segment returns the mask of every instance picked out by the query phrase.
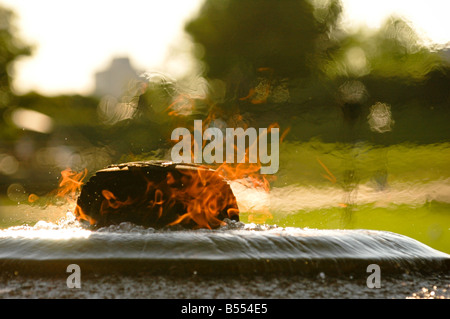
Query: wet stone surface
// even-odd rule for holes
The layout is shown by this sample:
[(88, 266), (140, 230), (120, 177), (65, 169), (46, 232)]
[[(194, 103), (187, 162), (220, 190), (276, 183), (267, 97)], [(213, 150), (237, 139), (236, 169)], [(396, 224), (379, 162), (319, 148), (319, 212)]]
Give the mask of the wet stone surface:
[(211, 298), (228, 299), (247, 298), (288, 299), (293, 298), (336, 299), (450, 299), (450, 275), (432, 275), (425, 277), (420, 277), (409, 275), (381, 278), (381, 288), (368, 288), (365, 278), (330, 277), (322, 273), (315, 278), (307, 278), (300, 276), (230, 276), (220, 277), (201, 276), (194, 274), (188, 277), (172, 276), (152, 276), (141, 274), (134, 276), (122, 276), (118, 275), (104, 276), (90, 274), (81, 276), (81, 288), (67, 288), (66, 277), (44, 277), (38, 278), (24, 277), (19, 274), (1, 274), (0, 279), (0, 298), (37, 298), (54, 299), (52, 298), (83, 299), (136, 299), (147, 298), (156, 299), (160, 298), (195, 299)]

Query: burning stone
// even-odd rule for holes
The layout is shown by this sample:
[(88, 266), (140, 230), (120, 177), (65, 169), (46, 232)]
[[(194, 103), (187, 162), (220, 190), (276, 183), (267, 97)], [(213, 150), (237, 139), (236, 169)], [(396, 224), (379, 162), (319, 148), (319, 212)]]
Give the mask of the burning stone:
[(239, 212), (235, 197), (228, 183), (217, 171), (199, 165), (158, 161), (136, 162), (113, 165), (96, 172), (83, 187), (77, 202), (75, 213), (79, 221), (86, 221), (96, 228), (124, 222), (129, 222), (139, 225), (157, 228), (179, 224), (187, 228), (216, 228), (224, 224), (224, 219), (239, 220)]

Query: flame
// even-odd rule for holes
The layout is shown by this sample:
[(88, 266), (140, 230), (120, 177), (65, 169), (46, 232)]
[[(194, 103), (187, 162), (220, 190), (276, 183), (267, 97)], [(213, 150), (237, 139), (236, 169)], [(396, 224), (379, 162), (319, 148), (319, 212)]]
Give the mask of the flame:
[[(148, 225), (171, 226), (179, 224), (186, 225), (190, 228), (216, 228), (225, 224), (224, 218), (235, 219), (239, 214), (238, 203), (230, 187), (230, 182), (236, 182), (250, 189), (270, 193), (270, 183), (277, 177), (273, 175), (264, 175), (260, 173), (261, 163), (249, 163), (249, 146), (245, 154), (245, 161), (241, 163), (226, 163), (205, 166), (182, 164), (166, 172), (164, 178), (157, 181), (145, 174), (139, 175), (139, 184), (134, 185), (116, 184), (98, 190), (99, 197), (98, 208), (93, 210), (89, 207), (76, 205), (75, 213), (77, 219), (87, 221), (92, 225), (127, 220), (132, 221), (149, 221)], [(66, 170), (62, 172), (61, 193), (72, 195), (78, 191), (86, 174)], [(273, 217), (268, 205), (247, 211), (249, 222), (264, 223)], [(273, 123), (268, 129), (279, 127), (278, 123)], [(289, 128), (282, 133), (283, 138), (288, 134)], [(255, 197), (255, 202), (260, 200)]]
[(169, 116), (187, 116), (191, 114), (193, 109), (195, 105), (195, 99), (196, 97), (186, 94), (179, 94), (174, 100), (167, 108), (166, 111), (167, 111)]
[(202, 228), (211, 228), (211, 226), (222, 225), (226, 224), (223, 220), (219, 218), (219, 214), (226, 209), (227, 217), (231, 218), (239, 213), (234, 201), (235, 200), (230, 191), (225, 190), (226, 185), (217, 170), (212, 173), (208, 170), (187, 170), (182, 172), (183, 176), (182, 181), (186, 188), (177, 189), (173, 189), (172, 198), (179, 202), (182, 202), (186, 209), (186, 213), (182, 215), (169, 225), (174, 225), (180, 223), (192, 221)]
[(61, 178), (59, 183), (59, 187), (56, 191), (56, 197), (63, 198), (70, 201), (75, 201), (77, 195), (81, 190), (83, 183), (84, 178), (87, 176), (87, 169), (80, 173), (73, 171), (69, 167), (61, 172)]
[(103, 214), (109, 209), (107, 208), (117, 209), (121, 208), (121, 207), (133, 204), (135, 202), (132, 198), (128, 197), (127, 200), (123, 201), (118, 200), (114, 194), (110, 191), (106, 190), (102, 190), (102, 194), (105, 199), (102, 203), (101, 210), (100, 209), (101, 214)]
[[(266, 175), (259, 173), (262, 165), (258, 157), (257, 163), (250, 163), (249, 158), (249, 150), (251, 146), (248, 146), (245, 153), (245, 159), (243, 163), (229, 163), (225, 162), (217, 167), (216, 170), (220, 175), (229, 180), (237, 182), (250, 189), (258, 189), (268, 194), (270, 191), (270, 183), (276, 179), (276, 175)], [(248, 214), (248, 220), (251, 222), (260, 223), (264, 223), (273, 218), (273, 217), (268, 206), (264, 206), (257, 209), (252, 209)], [(268, 131), (275, 127), (279, 128), (278, 123), (273, 123), (268, 127)], [(289, 129), (282, 134), (283, 138), (288, 133)], [(258, 140), (254, 142), (259, 144)], [(259, 135), (258, 139), (261, 138)]]
[(199, 94), (183, 93), (179, 93), (173, 100), (171, 104), (167, 107), (165, 111), (169, 116), (182, 117), (191, 115), (198, 101), (202, 101), (207, 102), (207, 98), (204, 96)]
[(337, 178), (334, 175), (322, 161), (317, 157), (316, 159), (318, 162), (324, 169), (327, 173), (328, 174), (322, 174), (322, 176), (330, 181), (334, 184), (337, 182)]
[(30, 194), (28, 198), (28, 202), (33, 203), (37, 201), (38, 199), (39, 201), (39, 196), (35, 194), (31, 193), (33, 194)]
[[(59, 188), (54, 191), (53, 193), (57, 198), (61, 198), (67, 202), (71, 203), (75, 203), (77, 195), (81, 192), (81, 188), (84, 183), (82, 182), (86, 177), (88, 172), (86, 168), (81, 172), (73, 171), (70, 167), (61, 172), (61, 177), (59, 183)], [(74, 210), (75, 217), (76, 215), (78, 219), (83, 219), (88, 221), (92, 225), (96, 223), (94, 219), (84, 213), (82, 209), (77, 204)]]
[(274, 70), (268, 67), (259, 67), (256, 72), (265, 73), (265, 75), (259, 78), (260, 81), (256, 87), (250, 88), (248, 95), (239, 99), (239, 100), (243, 101), (248, 100), (253, 104), (261, 104), (266, 103), (272, 89), (272, 78)]
[(80, 206), (78, 205), (77, 205), (74, 211), (75, 217), (76, 215), (77, 220), (84, 220), (88, 221), (90, 225), (94, 225), (98, 222), (95, 219), (88, 215), (84, 213), (84, 212)]
[[(225, 224), (224, 218), (232, 218), (239, 213), (235, 199), (229, 186), (216, 171), (203, 167), (191, 167), (187, 166), (169, 171), (160, 182), (149, 180), (145, 173), (137, 177), (146, 182), (145, 190), (139, 186), (129, 189), (121, 187), (117, 188), (117, 194), (107, 189), (101, 190), (101, 202), (99, 210), (99, 220), (102, 221), (126, 215), (132, 220), (140, 219), (141, 222), (151, 220), (155, 225), (162, 222), (161, 226), (181, 224), (189, 224), (190, 228), (216, 228)], [(77, 218), (86, 220), (92, 225), (97, 223), (96, 217), (88, 216), (81, 207), (77, 206), (76, 213)]]
[[(250, 189), (258, 189), (268, 194), (270, 191), (270, 182), (276, 178), (274, 175), (263, 175), (259, 173), (262, 164), (258, 163), (240, 163), (236, 164), (224, 163), (217, 168), (218, 173), (219, 172), (228, 179), (239, 183)], [(264, 206), (257, 209), (252, 209), (248, 214), (248, 221), (256, 223), (264, 223), (273, 218), (273, 217), (268, 206)]]
[[(167, 225), (187, 224), (195, 228), (214, 228), (225, 224), (224, 218), (232, 218), (239, 215), (239, 208), (228, 182), (236, 182), (252, 189), (257, 189), (269, 194), (271, 182), (277, 177), (273, 175), (263, 175), (259, 172), (262, 166), (258, 159), (257, 163), (249, 163), (250, 145), (246, 150), (244, 163), (225, 163), (189, 169), (179, 169), (177, 173), (169, 171), (161, 182), (152, 181), (143, 176), (147, 185), (137, 192), (130, 192), (126, 194), (118, 189), (107, 188), (100, 190), (99, 214), (93, 217), (77, 205), (75, 212), (78, 219), (84, 219), (92, 225), (102, 220), (129, 213), (142, 214), (143, 218), (154, 218), (158, 221), (166, 220), (171, 214), (176, 217), (169, 221)], [(166, 109), (169, 116), (184, 116), (189, 115), (195, 106), (196, 100), (202, 98), (180, 93)], [(264, 103), (269, 95), (272, 83), (268, 80), (252, 90), (247, 97), (241, 99), (248, 99), (254, 104)], [(273, 217), (268, 207), (262, 207), (247, 213), (249, 222), (263, 223)], [(214, 120), (221, 118), (218, 113), (211, 111), (203, 121), (202, 130), (207, 129)], [(82, 179), (72, 184), (75, 189), (69, 190), (69, 194), (76, 192), (82, 184)], [(245, 123), (243, 115), (237, 114), (231, 119)], [(281, 134), (280, 143), (290, 131), (289, 127)], [(268, 132), (275, 127), (280, 128), (276, 122), (268, 127)], [(271, 72), (270, 68), (261, 68), (257, 72)], [(76, 181), (75, 176), (66, 173), (67, 177)], [(203, 140), (202, 150), (208, 141)], [(191, 135), (191, 144), (195, 141)], [(194, 149), (192, 144), (190, 150)]]
[[(270, 191), (270, 183), (276, 179), (276, 175), (264, 175), (259, 172), (262, 166), (258, 157), (257, 163), (250, 163), (249, 158), (249, 151), (251, 146), (247, 146), (243, 163), (230, 163), (226, 162), (219, 164), (205, 165), (208, 167), (215, 169), (220, 176), (228, 181), (237, 182), (250, 189), (258, 189), (268, 194)], [(190, 213), (186, 214), (173, 223), (182, 222), (188, 219), (194, 220), (197, 222), (202, 219), (201, 224), (205, 224), (205, 220), (209, 218), (199, 218), (202, 205), (208, 211), (208, 204), (207, 200), (209, 196), (208, 190), (200, 191), (197, 195), (205, 199), (203, 203), (195, 199), (194, 195), (196, 192), (193, 188), (185, 191), (193, 193), (189, 197), (194, 199), (192, 204), (196, 209), (192, 209)], [(253, 209), (248, 213), (248, 221), (258, 223), (264, 223), (273, 218), (271, 213), (269, 207), (260, 207)], [(209, 127), (210, 123), (218, 117), (215, 112), (210, 112), (204, 121), (202, 127), (203, 131)], [(240, 114), (235, 114), (233, 119), (243, 123), (243, 129), (247, 128), (244, 117)], [(280, 143), (283, 141), (290, 130), (290, 126), (281, 133)], [(195, 141), (191, 133), (191, 158), (194, 158), (193, 150)], [(268, 128), (268, 133), (273, 128), (280, 128), (278, 123), (272, 123)], [(209, 209), (209, 214), (214, 216), (217, 214)], [(211, 192), (218, 191), (213, 187), (209, 186)], [(239, 209), (234, 211), (230, 211), (230, 213), (239, 214)], [(202, 150), (208, 141), (203, 140)], [(254, 142), (259, 144), (259, 139)], [(237, 146), (234, 145), (236, 151)]]
[[(270, 183), (276, 180), (276, 175), (266, 175), (259, 173), (262, 166), (258, 157), (257, 163), (249, 163), (249, 153), (250, 145), (246, 150), (244, 163), (240, 163), (234, 164), (225, 162), (215, 169), (220, 173), (220, 174), (229, 180), (236, 181), (250, 189), (255, 189), (260, 190), (268, 194), (270, 193)], [(273, 218), (273, 217), (268, 206), (258, 207), (257, 211), (254, 209), (249, 213), (248, 218), (249, 222), (264, 223)], [(290, 130), (290, 126), (282, 132), (280, 139), (280, 144), (285, 138)], [(278, 123), (272, 123), (268, 128), (269, 133), (272, 128), (280, 128)], [(259, 135), (258, 139), (262, 137)], [(259, 144), (259, 141), (255, 142)]]

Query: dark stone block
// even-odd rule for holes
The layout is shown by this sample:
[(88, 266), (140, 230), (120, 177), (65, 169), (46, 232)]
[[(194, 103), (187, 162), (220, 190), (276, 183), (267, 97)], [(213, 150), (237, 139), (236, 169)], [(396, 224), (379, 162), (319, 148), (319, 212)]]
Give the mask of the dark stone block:
[(225, 219), (239, 220), (239, 212), (235, 197), (228, 183), (214, 170), (199, 165), (158, 161), (136, 162), (113, 165), (99, 171), (84, 185), (78, 198), (75, 213), (79, 221), (88, 221), (92, 227), (100, 227), (127, 222), (148, 227), (160, 228), (178, 224), (187, 228), (216, 228), (223, 224)]

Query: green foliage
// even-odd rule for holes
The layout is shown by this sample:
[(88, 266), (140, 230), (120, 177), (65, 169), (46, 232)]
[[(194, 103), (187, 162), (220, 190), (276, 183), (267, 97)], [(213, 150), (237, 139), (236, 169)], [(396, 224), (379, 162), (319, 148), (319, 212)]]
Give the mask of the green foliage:
[(23, 43), (16, 35), (17, 32), (14, 25), (14, 21), (15, 15), (11, 10), (0, 7), (0, 81), (0, 108), (3, 108), (7, 106), (11, 95), (11, 90), (10, 86), (11, 82), (11, 65), (18, 57), (31, 54), (31, 48)]
[(390, 17), (380, 29), (375, 32), (364, 28), (359, 29), (355, 34), (343, 34), (339, 39), (339, 49), (331, 55), (329, 59), (323, 61), (321, 68), (328, 77), (332, 79), (340, 76), (353, 77), (361, 77), (370, 74), (382, 78), (391, 77), (411, 81), (423, 81), (427, 74), (433, 70), (442, 66), (443, 62), (441, 57), (438, 52), (433, 52), (422, 44), (421, 40), (412, 27), (405, 21), (395, 17)]
[(9, 105), (14, 95), (11, 90), (11, 82), (13, 62), (19, 57), (29, 55), (31, 54), (31, 48), (23, 43), (17, 36), (17, 31), (15, 28), (14, 23), (15, 15), (11, 10), (1, 7), (0, 8), (0, 138), (6, 138), (12, 134), (12, 129), (4, 121), (4, 116), (5, 110)]
[(14, 102), (17, 107), (21, 107), (37, 111), (52, 117), (59, 127), (69, 127), (83, 125), (90, 126), (94, 126), (98, 124), (98, 119), (96, 110), (99, 100), (94, 97), (88, 97), (77, 95), (63, 95), (52, 97), (43, 96), (36, 93), (29, 93), (25, 95), (15, 97)]
[[(174, 127), (185, 127), (192, 131), (193, 119), (212, 120), (228, 127), (267, 127), (277, 122), (282, 132), (290, 130), (284, 141), (307, 141), (318, 138), (327, 143), (369, 141), (375, 144), (389, 145), (404, 142), (431, 143), (448, 141), (450, 134), (450, 76), (449, 67), (443, 63), (440, 54), (423, 45), (411, 26), (403, 20), (394, 17), (388, 20), (381, 29), (374, 31), (362, 29), (354, 33), (347, 33), (339, 29), (338, 23), (342, 9), (340, 0), (206, 0), (198, 15), (184, 27), (195, 43), (195, 55), (204, 66), (205, 87), (198, 91), (159, 74), (141, 82), (109, 105), (94, 97), (76, 96), (45, 97), (33, 92), (19, 97), (14, 95), (10, 87), (12, 65), (19, 56), (30, 54), (30, 48), (20, 42), (13, 26), (13, 13), (0, 8), (1, 25), (0, 36), (0, 146), (2, 152), (14, 154), (18, 142), (32, 140), (36, 151), (62, 145), (83, 158), (85, 148), (91, 153), (107, 154), (101, 162), (166, 157), (173, 143), (170, 139)], [(17, 108), (37, 111), (50, 117), (55, 125), (50, 134), (23, 131), (8, 120)], [(380, 102), (390, 106), (395, 126), (392, 132), (380, 134), (371, 131), (367, 123), (370, 106)], [(353, 82), (367, 91), (363, 99), (349, 104), (342, 96), (341, 87)]]
[(203, 47), (201, 59), (207, 64), (208, 76), (214, 78), (222, 78), (227, 76), (236, 68), (242, 72), (252, 74), (259, 68), (271, 68), (280, 76), (296, 77), (306, 75), (310, 72), (310, 60), (315, 51), (315, 41), (335, 24), (340, 8), (335, 1), (320, 12), (321, 20), (315, 19), (315, 14), (320, 15), (314, 9), (313, 5), (306, 1), (237, 0), (207, 0), (204, 5), (198, 17), (185, 26), (187, 31), (192, 36), (194, 41)]
[[(314, 0), (308, 1), (206, 0), (198, 16), (186, 25), (186, 30), (197, 45), (195, 52), (198, 58), (205, 66), (205, 76), (210, 79), (211, 87), (221, 82), (225, 89), (224, 98), (218, 100), (214, 112), (229, 122), (235, 113), (241, 114), (248, 124), (257, 127), (264, 127), (276, 121), (282, 129), (292, 128), (286, 139), (303, 140), (319, 137), (327, 141), (356, 141), (360, 139), (372, 139), (373, 135), (367, 127), (367, 118), (370, 106), (380, 102), (390, 105), (396, 124), (393, 134), (380, 134), (373, 140), (383, 144), (407, 141), (428, 142), (448, 140), (449, 132), (445, 123), (449, 119), (450, 99), (447, 87), (450, 82), (449, 69), (442, 60), (441, 53), (426, 46), (409, 23), (395, 16), (388, 19), (379, 30), (360, 29), (352, 34), (339, 29), (338, 23), (342, 8), (340, 1)], [(356, 80), (366, 91), (365, 98), (348, 104), (340, 91), (341, 86)]]

